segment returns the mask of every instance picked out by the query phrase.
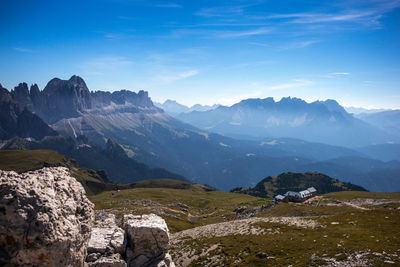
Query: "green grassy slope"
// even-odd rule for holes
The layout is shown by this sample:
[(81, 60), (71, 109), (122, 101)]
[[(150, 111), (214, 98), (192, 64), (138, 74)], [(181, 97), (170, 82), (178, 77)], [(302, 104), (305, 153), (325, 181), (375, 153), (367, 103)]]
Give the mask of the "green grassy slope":
[(54, 151), (50, 150), (0, 150), (0, 170), (15, 171), (19, 173), (39, 169), (45, 167), (63, 166), (69, 168), (73, 177), (75, 177), (84, 187), (88, 195), (89, 194), (94, 194), (105, 190), (106, 188), (107, 177), (105, 173), (101, 171), (96, 171), (80, 167), (75, 161), (64, 156)]
[(165, 179), (161, 185), (159, 179), (155, 184), (149, 185), (149, 181), (144, 181), (137, 186), (145, 186), (148, 188), (138, 188), (116, 191), (108, 191), (94, 196), (90, 196), (90, 200), (95, 204), (95, 209), (111, 209), (116, 210), (121, 214), (131, 212), (139, 214), (146, 213), (159, 213), (166, 221), (171, 231), (174, 232), (202, 225), (223, 221), (229, 219), (234, 219), (234, 213), (232, 212), (237, 206), (242, 205), (255, 206), (265, 202), (262, 199), (247, 195), (224, 192), (213, 190), (205, 186), (197, 184), (184, 184), (179, 181), (171, 181), (174, 186), (178, 185), (181, 189), (171, 188), (165, 188), (172, 185), (166, 185), (165, 182), (171, 182)]

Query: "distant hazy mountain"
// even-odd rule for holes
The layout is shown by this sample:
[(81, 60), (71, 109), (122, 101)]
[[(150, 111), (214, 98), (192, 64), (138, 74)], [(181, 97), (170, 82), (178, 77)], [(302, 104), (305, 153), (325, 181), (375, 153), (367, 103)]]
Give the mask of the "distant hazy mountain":
[(177, 117), (182, 120), (203, 129), (211, 131), (228, 136), (252, 139), (258, 139), (268, 137), (276, 138), (283, 137), (297, 138), (313, 142), (317, 142), (352, 147), (392, 141), (398, 141), (399, 139), (380, 129), (352, 116), (341, 106), (335, 100), (319, 101), (309, 103), (297, 98), (292, 98), (288, 97), (275, 102), (273, 98), (257, 99), (246, 99), (230, 107), (220, 107), (216, 109), (203, 112), (198, 112), (182, 113)]
[(213, 106), (196, 104), (191, 107), (186, 106), (181, 104), (174, 100), (167, 100), (163, 103), (154, 103), (157, 107), (162, 108), (164, 111), (172, 116), (176, 116), (182, 113), (186, 113), (194, 111), (205, 111), (212, 110), (220, 106), (220, 105), (216, 104), (212, 105)]
[(237, 188), (232, 190), (231, 192), (242, 193), (249, 194), (255, 196), (268, 198), (272, 198), (278, 194), (284, 194), (288, 191), (298, 192), (306, 189), (310, 187), (316, 188), (318, 194), (323, 194), (331, 192), (346, 191), (352, 190), (355, 191), (366, 191), (363, 187), (355, 185), (351, 183), (345, 183), (318, 172), (295, 173), (287, 172), (288, 173), (283, 173), (277, 176), (269, 176), (260, 181), (255, 187), (247, 189), (243, 188)]
[(350, 113), (354, 114), (367, 113), (367, 114), (380, 112), (384, 111), (388, 111), (385, 109), (369, 109), (361, 107), (344, 107), (347, 112)]
[[(334, 158), (349, 157), (357, 158), (368, 157), (361, 152), (341, 147), (313, 143), (296, 139), (280, 138), (261, 138), (257, 140), (238, 140), (201, 130), (172, 117), (153, 104), (147, 92), (141, 91), (137, 93), (124, 90), (112, 92), (90, 92), (81, 78), (74, 76), (68, 80), (52, 79), (42, 92), (34, 85), (29, 92), (16, 97), (24, 107), (40, 115), (55, 129), (65, 136), (78, 137), (82, 134), (107, 151), (101, 157), (87, 150), (88, 146), (78, 146), (79, 150), (73, 149), (74, 153), (81, 149), (85, 153), (74, 155), (66, 154), (73, 158), (79, 158), (81, 166), (99, 170), (104, 163), (121, 161), (121, 164), (110, 168), (108, 172), (121, 173), (129, 174), (129, 161), (112, 156), (111, 151), (107, 150), (109, 138), (116, 141), (132, 159), (144, 163), (153, 168), (164, 168), (171, 172), (180, 174), (198, 183), (205, 183), (224, 190), (228, 190), (234, 187), (255, 185), (260, 177), (275, 175), (288, 171), (312, 171), (322, 167), (318, 163), (322, 161), (322, 166), (327, 166), (332, 173), (339, 169), (343, 173), (334, 177), (352, 182), (352, 175), (356, 174), (356, 179), (361, 176), (363, 164), (357, 162), (352, 166), (345, 166), (335, 163), (325, 162)], [(369, 125), (361, 121), (355, 119), (333, 101), (309, 104), (297, 99), (284, 99), (278, 104), (279, 108), (270, 112), (276, 119), (281, 112), (290, 118), (295, 114), (308, 118), (319, 127), (305, 129), (313, 136), (328, 134), (333, 135), (340, 133), (343, 127), (339, 127), (340, 131), (330, 133), (331, 128), (329, 121), (340, 121), (339, 126)], [(383, 180), (372, 187), (367, 184), (357, 183), (369, 189), (386, 190), (386, 184), (393, 181), (394, 176), (385, 175), (394, 169), (382, 164), (383, 168), (379, 173), (368, 176), (375, 181)], [(263, 105), (253, 105), (252, 101), (244, 101), (236, 114), (243, 114), (241, 121), (244, 125), (257, 117), (257, 110), (265, 112)], [(229, 111), (232, 107), (220, 107), (214, 110), (199, 113), (218, 112), (227, 111), (228, 117), (232, 115)], [(294, 126), (304, 124), (304, 120), (294, 120)], [(238, 127), (238, 135), (249, 133)], [(275, 102), (268, 100), (254, 100), (255, 104), (259, 102)], [(53, 148), (62, 147), (55, 141)], [(90, 161), (87, 165), (81, 163), (86, 159)], [(120, 176), (120, 181), (126, 179)], [(103, 160), (96, 160), (98, 156)], [(349, 127), (349, 132), (354, 128)], [(380, 187), (382, 183), (385, 187)]]
[(389, 161), (396, 160), (400, 161), (400, 144), (377, 144), (359, 148), (357, 150), (365, 155), (366, 155), (371, 158), (376, 159), (383, 161)]
[(389, 111), (385, 111), (373, 113), (363, 113), (356, 115), (356, 117), (385, 131), (400, 138), (400, 110), (387, 110)]
[(12, 138), (16, 136), (33, 138), (39, 140), (46, 136), (59, 134), (51, 128), (39, 117), (27, 109), (22, 107), (14, 100), (13, 95), (17, 92), (19, 87), (16, 88), (16, 91), (12, 91), (11, 93), (0, 85), (0, 140), (6, 140)]
[(400, 191), (400, 161), (383, 162), (365, 157), (339, 157), (339, 158), (305, 164), (296, 169), (299, 172), (305, 172), (311, 170), (323, 173), (333, 177), (340, 177), (340, 180), (360, 185), (371, 191), (378, 191), (395, 192)]

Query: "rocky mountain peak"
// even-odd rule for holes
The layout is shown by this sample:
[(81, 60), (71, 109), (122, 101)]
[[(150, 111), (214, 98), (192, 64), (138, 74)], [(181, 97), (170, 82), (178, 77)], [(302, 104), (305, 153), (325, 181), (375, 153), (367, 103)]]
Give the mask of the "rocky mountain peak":
[(28, 87), (27, 83), (23, 82), (24, 83), (21, 83), (17, 86), (11, 92), (13, 99), (18, 102), (21, 107), (21, 108), (30, 107), (32, 104)]
[(34, 85), (31, 85), (30, 89), (30, 93), (31, 97), (34, 95), (39, 95), (40, 93), (40, 92), (39, 88), (37, 84), (32, 84)]
[(75, 75), (74, 75), (68, 80), (72, 83), (79, 86), (85, 87), (87, 88), (85, 81), (79, 76)]

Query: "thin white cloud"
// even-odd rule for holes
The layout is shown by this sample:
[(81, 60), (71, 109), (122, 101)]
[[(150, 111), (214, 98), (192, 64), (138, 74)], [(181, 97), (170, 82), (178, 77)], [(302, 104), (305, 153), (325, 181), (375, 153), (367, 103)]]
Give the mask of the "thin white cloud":
[(249, 45), (259, 46), (264, 47), (270, 47), (270, 45), (265, 43), (257, 42), (248, 42)]
[(248, 37), (253, 36), (269, 34), (273, 32), (273, 28), (260, 27), (262, 28), (256, 28), (244, 30), (217, 30), (195, 29), (181, 29), (173, 31), (169, 37), (176, 38), (180, 38), (184, 36), (198, 36), (204, 38), (219, 38), (223, 39)]
[(203, 8), (196, 12), (195, 15), (205, 17), (231, 17), (235, 16), (242, 15), (244, 10), (242, 6), (223, 6), (219, 7)]
[(165, 8), (182, 8), (182, 6), (178, 4), (174, 3), (167, 3), (163, 4), (155, 4), (154, 7)]
[(85, 69), (89, 72), (93, 74), (95, 73), (99, 75), (104, 73), (101, 72), (122, 67), (132, 64), (133, 62), (129, 60), (124, 57), (116, 56), (106, 56), (104, 57), (100, 57), (92, 59), (83, 63), (82, 66)]
[(347, 72), (334, 72), (329, 74), (333, 75), (348, 75), (351, 73)]
[(31, 53), (34, 51), (32, 50), (27, 48), (17, 47), (12, 48), (16, 51), (24, 53)]
[(280, 50), (288, 50), (293, 49), (304, 48), (314, 44), (320, 42), (319, 40), (306, 40), (304, 41), (299, 41), (287, 44), (280, 47)]
[(299, 13), (277, 14), (266, 16), (262, 18), (269, 19), (281, 19), (286, 20), (286, 23), (299, 24), (316, 24), (339, 23), (354, 23), (363, 24), (369, 26), (380, 26), (381, 23), (380, 20), (385, 14), (399, 7), (400, 7), (400, 0), (381, 0), (379, 1), (370, 1), (369, 4), (370, 4), (368, 8), (362, 7), (358, 7), (348, 8), (349, 5), (344, 2), (345, 9), (343, 11), (335, 13)]
[(333, 73), (329, 73), (325, 75), (322, 75), (322, 77), (327, 78), (334, 78), (340, 76), (347, 76), (351, 74), (348, 72), (331, 72)]
[(272, 29), (261, 27), (263, 28), (252, 29), (244, 31), (218, 31), (214, 33), (214, 36), (220, 38), (232, 38), (245, 37), (257, 35), (262, 35), (267, 34), (272, 32)]
[(174, 74), (164, 75), (160, 75), (155, 79), (157, 80), (164, 83), (169, 83), (184, 79), (197, 75), (200, 72), (197, 70), (189, 70), (191, 71), (182, 72)]

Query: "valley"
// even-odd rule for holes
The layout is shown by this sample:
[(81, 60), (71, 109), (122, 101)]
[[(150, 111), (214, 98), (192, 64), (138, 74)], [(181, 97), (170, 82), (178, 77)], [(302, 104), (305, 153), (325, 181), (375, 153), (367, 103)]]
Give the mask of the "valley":
[[(89, 90), (84, 80), (75, 74), (68, 80), (52, 79), (42, 91), (34, 84), (29, 89), (26, 83), (21, 83), (10, 92), (3, 88), (4, 101), (11, 101), (15, 107), (40, 118), (51, 127), (53, 137), (44, 138), (43, 134), (34, 140), (9, 139), (14, 136), (26, 137), (29, 132), (21, 134), (13, 134), (3, 141), (2, 149), (52, 149), (75, 159), (84, 167), (94, 169), (105, 169), (111, 180), (121, 183), (135, 182), (139, 179), (154, 179), (161, 178), (186, 179), (195, 183), (207, 184), (224, 191), (228, 191), (235, 187), (252, 187), (257, 183), (259, 178), (268, 175), (278, 175), (286, 171), (298, 172), (317, 171), (346, 182), (352, 182), (373, 191), (400, 191), (400, 164), (397, 153), (397, 144), (389, 144), (373, 145), (369, 139), (382, 142), (392, 140), (386, 132), (354, 117), (333, 100), (308, 103), (300, 99), (286, 98), (276, 103), (273, 99), (248, 99), (230, 107), (216, 106), (209, 110), (181, 113), (173, 117), (154, 105), (147, 91), (133, 92), (125, 90), (110, 92)], [(293, 125), (290, 130), (279, 129), (286, 137), (267, 137), (272, 134), (249, 125), (264, 125), (261, 118), (270, 116), (272, 111), (287, 122), (295, 118), (296, 112), (310, 115), (310, 121), (305, 124)], [(181, 121), (181, 115), (209, 118), (216, 120), (223, 119), (227, 124), (231, 119), (242, 120), (248, 124), (241, 126), (235, 125), (235, 135), (230, 135), (228, 131), (221, 131), (193, 121), (194, 126)], [(327, 137), (322, 128), (337, 139), (344, 135), (352, 142), (363, 140), (364, 147), (348, 147), (338, 146), (336, 140), (325, 144), (309, 135), (311, 141), (296, 139), (303, 136), (299, 135), (289, 138), (291, 130), (299, 134), (304, 131)], [(263, 138), (254, 136), (250, 139), (241, 129), (260, 134)], [(373, 136), (379, 132), (384, 139), (377, 139)], [(42, 127), (25, 125), (26, 129)], [(335, 117), (336, 121), (328, 121), (331, 116)], [(265, 129), (275, 129), (272, 124)], [(320, 125), (325, 122), (329, 125)]]
[(3, 0), (0, 6), (0, 266), (50, 267), (376, 267), (400, 266), (400, 0), (275, 1), (257, 0), (185, 1), (181, 0), (21, 1)]

